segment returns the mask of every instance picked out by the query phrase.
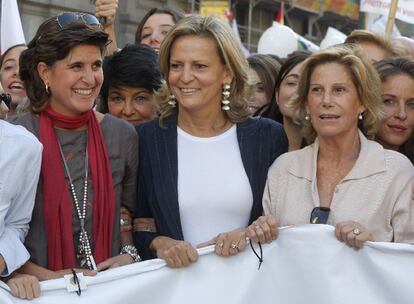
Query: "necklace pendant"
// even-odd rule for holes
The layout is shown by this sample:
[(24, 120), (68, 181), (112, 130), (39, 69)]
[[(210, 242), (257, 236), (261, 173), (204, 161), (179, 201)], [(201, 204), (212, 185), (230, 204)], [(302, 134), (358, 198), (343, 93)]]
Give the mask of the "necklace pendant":
[(83, 256), (83, 257), (79, 259), (79, 263), (81, 268), (86, 268), (87, 266), (87, 261), (86, 257)]
[(93, 255), (88, 255), (88, 263), (89, 269), (97, 271), (97, 267), (95, 261), (93, 257)]
[(77, 255), (76, 256), (78, 261), (81, 268), (85, 268), (85, 267), (87, 264), (87, 258), (85, 254), (84, 249), (83, 250), (82, 246), (79, 246)]
[(81, 235), (79, 240), (78, 249), (77, 258), (79, 262), (81, 267), (85, 267), (87, 264), (87, 258), (85, 244), (82, 235)]

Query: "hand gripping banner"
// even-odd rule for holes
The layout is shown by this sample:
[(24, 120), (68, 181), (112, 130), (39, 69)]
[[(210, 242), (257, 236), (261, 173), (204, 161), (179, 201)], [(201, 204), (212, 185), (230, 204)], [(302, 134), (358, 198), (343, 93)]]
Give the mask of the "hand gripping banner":
[[(199, 260), (194, 264), (184, 269), (169, 269), (162, 260), (158, 259), (134, 264), (103, 272), (94, 277), (83, 277), (86, 288), (79, 297), (75, 292), (68, 293), (64, 279), (41, 282), (42, 292), (41, 297), (30, 302), (34, 304), (74, 304), (117, 303), (128, 304), (145, 303), (154, 304), (161, 303), (178, 304), (195, 303), (200, 304), (215, 303), (259, 304), (274, 303), (317, 303), (321, 304), (358, 303), (390, 303), (409, 304), (414, 303), (414, 246), (407, 244), (383, 243), (366, 243), (363, 249), (357, 251), (338, 241), (334, 235), (334, 228), (327, 225), (305, 225), (282, 229), (278, 239), (269, 245), (263, 245), (263, 263), (258, 271), (258, 260), (249, 247), (237, 256), (227, 258), (215, 256), (211, 247), (201, 250)], [(12, 297), (3, 284), (0, 290), (0, 304), (29, 303)]]

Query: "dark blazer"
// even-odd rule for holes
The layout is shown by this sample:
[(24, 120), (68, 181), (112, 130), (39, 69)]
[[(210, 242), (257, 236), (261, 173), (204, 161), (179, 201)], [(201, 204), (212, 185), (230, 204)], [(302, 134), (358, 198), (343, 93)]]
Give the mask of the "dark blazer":
[[(173, 115), (164, 120), (165, 128), (160, 128), (158, 120), (156, 120), (137, 126), (137, 131), (139, 135), (139, 161), (136, 217), (152, 217), (155, 221), (157, 233), (147, 232), (134, 232), (135, 245), (143, 259), (155, 258), (148, 246), (156, 236), (163, 235), (179, 240), (183, 240), (183, 235), (180, 218), (177, 185), (178, 174), (177, 153), (177, 116)], [(267, 170), (276, 158), (288, 150), (288, 140), (282, 126), (277, 122), (264, 118), (250, 118), (245, 121), (237, 124), (237, 136), (243, 164), (250, 183), (253, 195), (253, 204), (250, 216), (250, 223), (262, 215), (262, 197), (267, 177)]]

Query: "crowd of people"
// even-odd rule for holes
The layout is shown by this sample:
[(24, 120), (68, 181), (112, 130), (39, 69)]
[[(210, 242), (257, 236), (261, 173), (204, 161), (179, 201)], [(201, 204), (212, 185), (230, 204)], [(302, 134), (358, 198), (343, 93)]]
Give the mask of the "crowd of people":
[[(26, 45), (13, 46), (2, 54), (0, 65), (1, 83), (5, 92), (12, 96), (6, 120), (0, 120), (0, 274), (16, 297), (31, 299), (40, 296), (39, 281), (59, 278), (76, 271), (91, 276), (103, 270), (159, 257), (171, 268), (185, 267), (198, 260), (197, 248), (213, 245), (217, 255), (227, 257), (243, 251), (249, 240), (262, 243), (272, 242), (278, 235), (278, 227), (305, 223), (333, 225), (338, 240), (356, 249), (361, 249), (366, 241), (414, 243), (414, 146), (414, 59), (409, 42), (400, 43), (388, 37), (362, 30), (353, 31), (344, 43), (315, 53), (296, 51), (286, 58), (256, 54), (246, 59), (228, 23), (215, 17), (189, 16), (171, 9), (154, 8), (147, 13), (137, 28), (135, 43), (117, 49), (114, 25), (117, 0), (97, 0), (96, 16), (86, 13), (64, 12), (43, 22), (32, 40)], [(97, 17), (105, 17), (105, 25), (101, 24)]]

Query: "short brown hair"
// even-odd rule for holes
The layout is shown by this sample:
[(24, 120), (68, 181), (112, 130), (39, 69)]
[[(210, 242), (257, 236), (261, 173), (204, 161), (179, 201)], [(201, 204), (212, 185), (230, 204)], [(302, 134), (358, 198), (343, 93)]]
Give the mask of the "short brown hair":
[(52, 17), (41, 24), (35, 36), (28, 45), (28, 49), (24, 50), (20, 57), (20, 76), (25, 85), (30, 104), (31, 111), (35, 113), (39, 113), (45, 108), (49, 101), (49, 95), (46, 91), (45, 86), (37, 71), (38, 62), (43, 62), (50, 67), (57, 61), (64, 59), (70, 52), (75, 47), (83, 44), (96, 46), (100, 48), (102, 54), (104, 54), (108, 40), (108, 35), (99, 27), (95, 25), (88, 25), (80, 20), (69, 24), (61, 28), (57, 21), (57, 17)]
[(366, 109), (363, 116), (362, 129), (367, 137), (372, 138), (375, 134), (378, 124), (382, 117), (382, 107), (380, 95), (380, 79), (372, 64), (358, 49), (349, 45), (338, 45), (312, 55), (305, 61), (302, 71), (298, 89), (298, 97), (292, 101), (287, 105), (298, 112), (298, 116), (303, 127), (303, 132), (306, 139), (309, 143), (313, 141), (317, 135), (311, 124), (305, 117), (307, 114), (306, 108), (311, 77), (316, 67), (328, 63), (337, 63), (346, 67), (350, 74), (358, 94), (358, 96), (362, 104)]
[(351, 34), (346, 38), (345, 43), (348, 44), (357, 44), (363, 42), (368, 42), (372, 43), (376, 45), (385, 51), (388, 55), (388, 57), (404, 56), (408, 54), (406, 48), (401, 44), (393, 40), (387, 36), (382, 34), (372, 32), (365, 30), (358, 29), (351, 32)]

